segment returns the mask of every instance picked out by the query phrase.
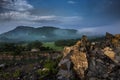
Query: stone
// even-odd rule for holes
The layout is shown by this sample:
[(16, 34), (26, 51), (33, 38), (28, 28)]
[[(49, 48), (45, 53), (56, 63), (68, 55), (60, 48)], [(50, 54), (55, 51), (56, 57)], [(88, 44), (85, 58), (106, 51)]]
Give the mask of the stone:
[(113, 52), (113, 50), (109, 47), (107, 47), (103, 49), (103, 53), (112, 60), (114, 61), (115, 59), (115, 52)]
[(120, 34), (115, 34), (115, 38), (119, 39), (120, 41)]
[(85, 71), (86, 71), (88, 67), (88, 63), (86, 55), (86, 53), (80, 52), (76, 52), (78, 53), (73, 53), (72, 57), (71, 55), (71, 60), (74, 66), (73, 68), (75, 71), (76, 73), (77, 71), (77, 75), (82, 79), (84, 79), (85, 75)]
[(71, 47), (64, 47), (63, 54), (64, 58), (67, 54), (69, 54), (71, 50)]
[(106, 33), (105, 39), (106, 37), (106, 39), (110, 39), (111, 40), (114, 36), (111, 34), (107, 32)]
[[(71, 79), (80, 80), (119, 80), (120, 78), (120, 35), (113, 35), (109, 33), (106, 33), (105, 39), (102, 40), (104, 41), (96, 42), (89, 42), (86, 36), (82, 36), (82, 39), (78, 41), (75, 45), (67, 47), (64, 48), (63, 53), (63, 57), (59, 64), (59, 73), (58, 71), (59, 77), (57, 77), (61, 80), (73, 80)], [(78, 78), (80, 79), (75, 79)]]
[(64, 70), (60, 69), (62, 70), (59, 70), (58, 74), (56, 75), (58, 75), (58, 79), (61, 80), (69, 80), (72, 75), (72, 72), (70, 71)]

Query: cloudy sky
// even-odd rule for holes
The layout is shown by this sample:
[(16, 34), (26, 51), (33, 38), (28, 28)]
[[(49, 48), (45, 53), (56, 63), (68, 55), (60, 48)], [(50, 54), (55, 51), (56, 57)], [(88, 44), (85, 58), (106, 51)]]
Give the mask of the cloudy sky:
[(13, 29), (18, 26), (30, 26), (34, 27), (49, 26), (54, 26), (62, 28), (70, 28), (79, 30), (80, 33), (87, 32), (105, 33), (106, 32), (116, 33), (120, 33), (120, 0), (0, 0), (0, 33), (6, 32)]

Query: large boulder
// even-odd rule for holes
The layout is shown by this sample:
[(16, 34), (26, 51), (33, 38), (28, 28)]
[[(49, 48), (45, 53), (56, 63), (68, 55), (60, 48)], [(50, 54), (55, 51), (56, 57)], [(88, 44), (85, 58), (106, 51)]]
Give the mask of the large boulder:
[(115, 52), (113, 52), (113, 50), (109, 47), (107, 47), (102, 50), (104, 54), (112, 60), (114, 61), (115, 59)]
[(65, 47), (63, 51), (63, 57), (59, 64), (59, 67), (60, 69), (58, 73), (59, 76), (58, 79), (63, 80), (74, 80), (72, 79), (79, 80), (119, 80), (120, 78), (120, 46), (120, 35), (115, 35), (115, 36), (109, 33), (106, 33), (105, 41), (97, 42), (89, 42), (86, 36), (84, 36), (74, 45), (69, 47)]
[(63, 57), (67, 56), (71, 51), (73, 49), (70, 47), (64, 47), (63, 53)]
[(73, 64), (74, 65), (73, 68), (78, 76), (80, 77), (78, 78), (84, 79), (85, 77), (85, 73), (88, 67), (88, 62), (87, 58), (86, 53), (80, 52), (74, 52), (71, 57), (71, 61)]
[(120, 47), (120, 34), (113, 35), (107, 32), (105, 37), (106, 41), (106, 46), (112, 47), (117, 48), (115, 47)]
[[(77, 74), (80, 79), (84, 79), (85, 77), (85, 73), (88, 67), (88, 65), (87, 56), (85, 52), (86, 52), (87, 41), (87, 37), (85, 36), (83, 36), (81, 40), (77, 42), (74, 46), (69, 47), (65, 47), (63, 51), (63, 58), (60, 62), (59, 64), (60, 70), (58, 73), (59, 77), (58, 78), (62, 80), (63, 79), (67, 80), (72, 78), (74, 77), (69, 75), (71, 75), (71, 72), (76, 72), (76, 76)], [(71, 69), (71, 65), (75, 65), (72, 67), (73, 69), (72, 71)], [(68, 75), (70, 76), (66, 76), (66, 77), (62, 75)], [(66, 72), (68, 73), (65, 73)]]

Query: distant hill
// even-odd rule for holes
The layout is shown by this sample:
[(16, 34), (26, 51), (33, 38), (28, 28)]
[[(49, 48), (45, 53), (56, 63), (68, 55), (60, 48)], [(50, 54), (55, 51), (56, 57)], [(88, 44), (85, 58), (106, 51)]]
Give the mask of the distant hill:
[(54, 27), (48, 26), (41, 27), (37, 28), (25, 26), (20, 26), (16, 27), (16, 28), (12, 30), (7, 32), (0, 35), (0, 42), (11, 42), (26, 41), (33, 41), (37, 40), (42, 41), (52, 41), (64, 39), (73, 39), (80, 38), (81, 35), (79, 34), (77, 34), (77, 30), (71, 29), (62, 29)]

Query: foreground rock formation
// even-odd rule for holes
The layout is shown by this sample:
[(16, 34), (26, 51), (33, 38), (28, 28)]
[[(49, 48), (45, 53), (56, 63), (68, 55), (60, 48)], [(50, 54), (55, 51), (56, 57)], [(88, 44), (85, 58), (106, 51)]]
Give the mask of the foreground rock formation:
[(111, 33), (106, 33), (105, 39), (101, 41), (97, 42), (92, 42), (88, 41), (87, 37), (85, 36), (82, 37), (80, 41), (77, 42), (74, 46), (66, 47), (64, 48), (63, 53), (63, 57), (59, 64), (59, 67), (60, 69), (57, 75), (59, 80), (92, 80), (119, 80), (120, 78), (120, 36), (119, 34), (115, 35), (109, 34)]

